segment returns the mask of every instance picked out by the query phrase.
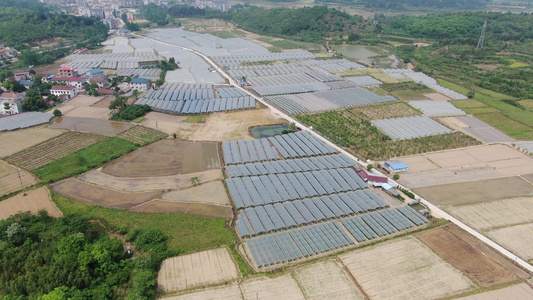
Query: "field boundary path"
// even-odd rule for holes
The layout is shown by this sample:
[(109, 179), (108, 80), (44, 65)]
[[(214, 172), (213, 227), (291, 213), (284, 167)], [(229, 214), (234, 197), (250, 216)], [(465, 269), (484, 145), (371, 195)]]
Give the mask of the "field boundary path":
[[(340, 152), (346, 155), (363, 166), (367, 164), (361, 161), (361, 160), (330, 141), (308, 127), (268, 103), (262, 98), (258, 97), (240, 86), (236, 81), (210, 58), (206, 55), (196, 50), (174, 44), (161, 41), (137, 34), (133, 34), (137, 37), (153, 41), (154, 42), (178, 48), (194, 53), (202, 58), (220, 73), (223, 77), (227, 79), (230, 84), (246, 93), (270, 109), (276, 114), (285, 119), (296, 124), (296, 126), (301, 128), (327, 144), (333, 147)], [(455, 224), (461, 228), (479, 239), (502, 254), (532, 273), (533, 273), (533, 266), (498, 244), (483, 235), (459, 220), (445, 212), (445, 211), (432, 204), (425, 199), (415, 194), (417, 199), (433, 211), (440, 217), (449, 221)]]

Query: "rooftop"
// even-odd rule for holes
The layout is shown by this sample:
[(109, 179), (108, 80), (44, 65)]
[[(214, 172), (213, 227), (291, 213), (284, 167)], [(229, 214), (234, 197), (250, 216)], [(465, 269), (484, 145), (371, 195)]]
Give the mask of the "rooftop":
[(60, 70), (73, 70), (73, 68), (71, 67), (65, 66), (59, 69)]
[(56, 90), (67, 90), (69, 91), (75, 89), (72, 86), (68, 85), (55, 85), (57, 86), (52, 86), (51, 91)]
[(131, 79), (131, 83), (146, 83), (150, 81), (149, 79), (143, 78), (136, 78), (132, 80)]

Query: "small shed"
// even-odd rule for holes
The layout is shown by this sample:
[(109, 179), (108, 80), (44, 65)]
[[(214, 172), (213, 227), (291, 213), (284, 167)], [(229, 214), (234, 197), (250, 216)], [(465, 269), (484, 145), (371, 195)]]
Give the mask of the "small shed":
[(408, 165), (398, 160), (389, 160), (391, 161), (386, 161), (384, 164), (387, 168), (396, 173), (399, 172), (408, 172)]
[(381, 186), (382, 189), (390, 195), (394, 197), (396, 197), (400, 194), (399, 193), (397, 190), (387, 183), (383, 183)]

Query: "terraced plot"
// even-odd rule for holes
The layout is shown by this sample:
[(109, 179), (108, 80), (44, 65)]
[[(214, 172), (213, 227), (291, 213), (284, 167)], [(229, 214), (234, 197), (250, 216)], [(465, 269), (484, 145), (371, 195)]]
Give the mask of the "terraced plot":
[(6, 161), (13, 164), (28, 170), (35, 170), (55, 160), (82, 149), (106, 138), (105, 136), (78, 132), (77, 132), (69, 132), (17, 153), (7, 158)]
[(13, 192), (21, 190), (26, 187), (38, 183), (34, 176), (30, 173), (24, 170), (20, 170), (0, 160), (0, 196), (6, 195)]
[(80, 117), (66, 117), (57, 117), (51, 125), (52, 128), (66, 129), (69, 130), (94, 133), (109, 136), (115, 136), (135, 126), (129, 123), (97, 119)]
[(371, 299), (432, 299), (449, 296), (474, 289), (473, 283), (465, 276), (435, 254), (429, 248), (413, 237), (409, 237), (380, 244), (351, 252), (340, 256), (342, 262)]
[(117, 135), (117, 137), (123, 138), (133, 143), (137, 143), (141, 145), (145, 145), (150, 144), (159, 140), (163, 139), (168, 135), (163, 132), (146, 127), (142, 126), (136, 126), (132, 128)]
[(49, 193), (47, 187), (40, 187), (40, 188), (26, 192), (26, 194), (20, 193), (15, 196), (0, 202), (0, 220), (4, 220), (11, 216), (20, 212), (25, 212), (29, 211), (32, 214), (37, 214), (41, 210), (46, 210), (49, 216), (56, 217), (62, 216), (62, 214), (50, 199)]
[(42, 126), (37, 126), (30, 128), (17, 130), (15, 131), (9, 131), (0, 133), (0, 139), (4, 141), (9, 141), (9, 143), (0, 143), (0, 157), (5, 157), (16, 153), (30, 147), (38, 144), (62, 134), (66, 132), (58, 129), (53, 129)]

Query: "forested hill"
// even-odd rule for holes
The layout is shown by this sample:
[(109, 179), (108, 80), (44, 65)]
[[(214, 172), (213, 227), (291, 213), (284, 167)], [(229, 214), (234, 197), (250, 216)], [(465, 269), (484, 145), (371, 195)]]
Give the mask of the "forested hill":
[(316, 3), (339, 3), (349, 5), (362, 5), (367, 8), (387, 10), (408, 11), (434, 11), (444, 9), (448, 11), (455, 10), (466, 10), (481, 9), (486, 7), (485, 1), (481, 0), (315, 0)]
[(62, 14), (55, 14), (48, 11), (44, 5), (35, 0), (0, 0), (0, 43), (10, 46), (19, 46), (25, 43), (30, 43), (47, 39), (54, 37), (62, 37), (67, 38), (73, 41), (91, 45), (99, 43), (107, 38), (108, 26), (94, 18), (80, 17)]
[(238, 11), (233, 14), (232, 21), (244, 29), (263, 34), (276, 36), (277, 35), (289, 36), (294, 39), (304, 41), (321, 41), (330, 36), (346, 33), (351, 33), (362, 34), (370, 31), (372, 27), (371, 23), (361, 17), (349, 15), (340, 11), (333, 9), (329, 9), (325, 6), (316, 6), (293, 9), (267, 9), (255, 7)]
[(385, 18), (382, 22), (383, 31), (387, 34), (419, 38), (423, 38), (449, 44), (468, 44), (475, 45), (480, 35), (484, 21), (487, 20), (486, 39), (500, 41), (524, 41), (529, 39), (533, 39), (533, 15), (523, 14), (471, 12), (471, 13), (439, 14), (431, 14), (423, 16), (398, 16)]

